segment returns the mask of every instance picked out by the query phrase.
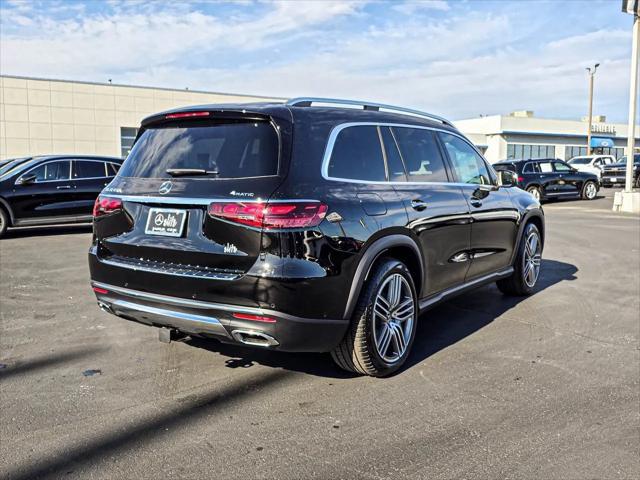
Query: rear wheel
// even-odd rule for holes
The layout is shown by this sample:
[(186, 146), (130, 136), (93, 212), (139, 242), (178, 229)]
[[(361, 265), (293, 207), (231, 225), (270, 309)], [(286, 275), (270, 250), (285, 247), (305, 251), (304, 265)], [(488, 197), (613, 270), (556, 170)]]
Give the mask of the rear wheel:
[(542, 243), (540, 233), (536, 226), (532, 223), (528, 223), (525, 227), (523, 235), (521, 239), (514, 265), (514, 272), (510, 277), (497, 281), (498, 288), (506, 295), (519, 296), (529, 295), (533, 292), (540, 273), (541, 263)]
[(537, 186), (531, 186), (526, 189), (526, 191), (529, 193), (538, 201), (540, 201), (541, 197), (541, 193), (539, 187)]
[(9, 225), (9, 217), (6, 211), (1, 207), (0, 208), (0, 237), (4, 236), (5, 233)]
[(581, 193), (582, 198), (588, 200), (592, 200), (596, 197), (597, 193), (597, 187), (594, 181), (587, 181), (584, 185), (582, 191), (582, 195)]
[(352, 318), (350, 327), (341, 343), (330, 353), (337, 365), (346, 370), (365, 375), (380, 377), (389, 375), (399, 369), (404, 363), (410, 351), (415, 335), (418, 311), (415, 288), (410, 272), (402, 262), (387, 257), (377, 264), (369, 281), (365, 284)]

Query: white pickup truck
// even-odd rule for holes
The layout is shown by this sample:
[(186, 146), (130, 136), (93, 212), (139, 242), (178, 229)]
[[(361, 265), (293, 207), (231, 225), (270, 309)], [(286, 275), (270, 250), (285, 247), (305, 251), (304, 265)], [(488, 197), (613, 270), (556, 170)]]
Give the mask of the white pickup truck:
[(570, 159), (567, 163), (577, 170), (596, 174), (600, 180), (602, 173), (602, 169), (606, 166), (617, 162), (617, 159), (612, 155), (589, 155), (587, 156), (577, 156)]

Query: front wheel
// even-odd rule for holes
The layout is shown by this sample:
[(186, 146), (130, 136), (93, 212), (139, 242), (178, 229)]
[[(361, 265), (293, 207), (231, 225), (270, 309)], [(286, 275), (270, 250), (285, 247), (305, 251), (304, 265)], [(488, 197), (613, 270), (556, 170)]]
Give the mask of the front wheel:
[(522, 296), (529, 295), (533, 292), (539, 277), (541, 265), (542, 242), (539, 230), (532, 222), (526, 225), (519, 245), (517, 254), (514, 265), (514, 271), (511, 276), (497, 282), (497, 286), (504, 294), (514, 296)]
[(0, 238), (4, 235), (9, 225), (9, 218), (7, 214), (4, 209), (0, 206)]
[(339, 367), (350, 372), (379, 377), (390, 375), (401, 367), (408, 357), (415, 335), (418, 310), (417, 297), (413, 280), (408, 269), (402, 262), (386, 257), (377, 264), (370, 278), (364, 286), (352, 318), (350, 327), (341, 343), (330, 354)]
[(587, 181), (584, 185), (582, 191), (582, 198), (588, 200), (592, 200), (596, 197), (597, 193), (597, 187), (594, 181)]
[(539, 202), (541, 199), (541, 192), (539, 187), (537, 186), (530, 186), (525, 190), (529, 193)]

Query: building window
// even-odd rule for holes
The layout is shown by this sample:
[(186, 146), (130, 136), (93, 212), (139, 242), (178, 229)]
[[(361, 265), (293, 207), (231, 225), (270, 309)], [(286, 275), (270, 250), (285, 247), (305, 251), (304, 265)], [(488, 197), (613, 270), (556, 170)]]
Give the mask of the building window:
[(121, 155), (124, 159), (128, 155), (132, 147), (136, 137), (138, 130), (137, 128), (127, 127), (121, 127)]
[(507, 159), (530, 159), (551, 158), (555, 158), (555, 145), (522, 144), (507, 144)]

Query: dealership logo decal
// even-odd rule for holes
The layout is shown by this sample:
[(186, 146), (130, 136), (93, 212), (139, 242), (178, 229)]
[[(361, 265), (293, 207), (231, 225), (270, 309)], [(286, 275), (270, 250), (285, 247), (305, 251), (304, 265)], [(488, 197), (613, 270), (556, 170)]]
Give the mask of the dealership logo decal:
[(159, 189), (159, 193), (163, 195), (169, 193), (171, 190), (173, 185), (172, 184), (170, 181), (167, 181), (162, 183)]

